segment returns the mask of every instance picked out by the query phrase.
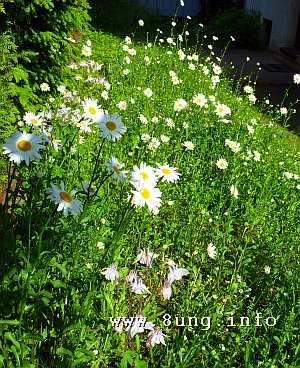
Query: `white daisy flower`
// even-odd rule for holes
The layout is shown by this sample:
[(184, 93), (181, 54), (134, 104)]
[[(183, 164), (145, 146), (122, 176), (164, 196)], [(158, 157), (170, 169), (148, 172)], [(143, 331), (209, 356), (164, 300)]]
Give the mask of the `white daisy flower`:
[(122, 124), (121, 119), (117, 114), (114, 114), (110, 115), (106, 113), (104, 113), (98, 122), (98, 126), (100, 129), (104, 138), (107, 138), (113, 141), (117, 140), (126, 132), (127, 128)]
[(100, 109), (98, 105), (96, 100), (90, 99), (85, 99), (83, 103), (83, 107), (84, 113), (85, 118), (90, 119), (94, 121), (99, 121), (99, 119), (103, 116), (104, 112), (102, 109)]
[(186, 110), (188, 106), (187, 102), (183, 99), (179, 99), (174, 102), (174, 111), (178, 112), (184, 110), (185, 108)]
[(105, 89), (103, 92), (102, 90), (101, 96), (104, 100), (108, 100), (109, 98), (108, 93)]
[(111, 159), (105, 161), (105, 165), (108, 171), (114, 172), (113, 173), (112, 177), (117, 180), (121, 182), (125, 180), (127, 173), (127, 172), (123, 170), (124, 164), (122, 164), (118, 161), (116, 157), (112, 156)]
[(216, 109), (217, 110), (215, 110), (218, 117), (222, 118), (227, 115), (230, 114), (231, 114), (231, 109), (227, 106), (223, 104), (217, 104)]
[(51, 145), (54, 149), (56, 151), (58, 151), (62, 145), (61, 142), (62, 141), (56, 138), (56, 137), (51, 134), (51, 129), (47, 128), (50, 130), (43, 129), (42, 131), (42, 135), (46, 142), (47, 143)]
[(140, 262), (138, 263), (148, 266), (146, 267), (151, 267), (153, 259), (157, 258), (159, 255), (155, 253), (150, 251), (148, 248), (144, 248), (138, 255), (137, 257), (137, 261), (135, 262)]
[(221, 67), (218, 65), (214, 64), (213, 67), (213, 71), (216, 75), (220, 75), (222, 71)]
[(284, 172), (283, 175), (286, 179), (293, 179), (294, 175), (293, 173), (288, 172)]
[(254, 161), (260, 161), (261, 155), (258, 151), (253, 151), (253, 157)]
[(143, 92), (146, 97), (152, 97), (153, 96), (153, 92), (150, 88), (146, 88)]
[(254, 132), (254, 127), (250, 125), (248, 125), (246, 126), (249, 134), (253, 134)]
[(97, 190), (96, 186), (92, 185), (90, 184), (92, 183), (86, 182), (82, 184), (81, 189), (83, 191), (90, 196), (94, 195), (97, 191)]
[(112, 281), (117, 281), (119, 277), (119, 274), (117, 270), (117, 265), (115, 264), (113, 264), (107, 268), (104, 268), (101, 272), (102, 276), (103, 274), (107, 280)]
[(141, 207), (147, 205), (150, 211), (157, 213), (159, 208), (161, 204), (161, 191), (157, 188), (152, 186), (146, 185), (142, 186), (140, 186), (134, 190), (131, 191), (133, 196), (132, 199), (133, 204), (137, 207)]
[(280, 107), (280, 112), (282, 115), (286, 115), (288, 112), (287, 108), (283, 107), (281, 109)]
[(110, 90), (111, 88), (111, 84), (107, 81), (105, 81), (104, 84), (104, 86), (106, 90)]
[(172, 282), (181, 280), (183, 276), (187, 276), (189, 273), (189, 271), (188, 270), (184, 268), (179, 268), (174, 262), (173, 264), (169, 264), (169, 273), (167, 279), (170, 283), (174, 283)]
[(152, 151), (157, 149), (160, 145), (160, 143), (159, 139), (158, 139), (154, 137), (152, 137), (150, 142), (147, 147), (149, 151), (150, 150)]
[(191, 141), (186, 141), (181, 145), (184, 147), (188, 150), (194, 150), (195, 146)]
[(250, 94), (248, 97), (249, 101), (254, 104), (257, 100), (257, 99), (254, 94)]
[(228, 140), (230, 139), (225, 139), (225, 146), (227, 146), (235, 153), (239, 152), (240, 150), (240, 143), (234, 141)]
[[(186, 55), (183, 51), (183, 50), (180, 49), (178, 52), (179, 60), (183, 61), (186, 57)], [(178, 36), (180, 37), (178, 37), (181, 42), (183, 41), (183, 39), (181, 35)]]
[(125, 43), (128, 45), (132, 43), (132, 41), (130, 37), (128, 36), (126, 36), (125, 39)]
[(230, 192), (232, 196), (237, 199), (239, 194), (237, 189), (233, 184), (230, 188)]
[(139, 26), (143, 27), (144, 26), (144, 22), (141, 18), (138, 22)]
[(87, 57), (91, 56), (92, 54), (92, 50), (90, 46), (86, 45), (85, 44), (82, 48), (82, 55), (83, 55)]
[(139, 117), (139, 119), (143, 125), (147, 125), (148, 123), (148, 119), (142, 114), (140, 114)]
[(80, 132), (85, 133), (91, 133), (92, 131), (91, 127), (93, 123), (93, 122), (86, 120), (82, 120), (78, 122), (77, 121), (76, 126), (79, 128)]
[(39, 153), (39, 150), (46, 148), (42, 145), (43, 141), (42, 139), (35, 135), (22, 132), (16, 132), (9, 138), (6, 143), (1, 146), (5, 149), (3, 153), (9, 155), (11, 161), (15, 162), (15, 163), (20, 165), (21, 161), (25, 161), (25, 162), (28, 167), (30, 160), (39, 160), (41, 157)]
[(51, 184), (51, 188), (45, 189), (48, 194), (48, 198), (52, 200), (56, 204), (58, 205), (57, 210), (57, 211), (61, 211), (63, 210), (65, 218), (67, 216), (69, 211), (70, 211), (72, 215), (77, 215), (81, 210), (81, 202), (78, 200), (76, 200), (72, 197), (76, 194), (76, 190), (71, 191), (70, 193), (65, 190), (65, 186), (63, 181), (61, 181), (61, 185), (60, 188), (55, 186), (52, 182)]
[(141, 140), (144, 142), (148, 142), (151, 138), (149, 134), (147, 133), (142, 133), (141, 136)]
[(226, 169), (228, 166), (228, 162), (224, 159), (223, 158), (219, 159), (216, 163), (217, 167), (222, 170)]
[(300, 84), (300, 74), (296, 74), (293, 76), (293, 80), (295, 84)]
[(136, 187), (144, 186), (145, 185), (154, 187), (156, 185), (157, 181), (157, 177), (154, 169), (151, 167), (141, 162), (140, 167), (134, 166), (133, 170), (131, 173), (131, 184), (135, 186)]
[(66, 87), (62, 85), (61, 85), (57, 87), (57, 91), (61, 93), (62, 94), (64, 94), (66, 91)]
[(253, 88), (251, 86), (247, 85), (245, 86), (243, 87), (245, 88), (243, 88), (246, 93), (249, 94), (253, 94)]
[(197, 94), (193, 99), (193, 103), (201, 107), (205, 106), (207, 102), (207, 100), (203, 94)]
[(150, 58), (148, 57), (150, 56), (145, 56), (144, 59), (146, 65), (149, 65), (151, 62)]
[(271, 272), (271, 267), (267, 265), (264, 267), (264, 271), (266, 274), (270, 274)]
[(170, 140), (171, 139), (167, 136), (162, 134), (160, 137), (161, 142), (164, 143), (168, 143)]
[(188, 68), (193, 71), (197, 68), (196, 67), (195, 64), (191, 63), (189, 63)]
[(161, 177), (162, 182), (166, 181), (169, 182), (174, 182), (178, 180), (180, 175), (176, 170), (178, 170), (177, 169), (166, 164), (162, 165), (158, 164), (156, 165), (160, 168), (156, 169), (156, 174), (160, 179)]
[(166, 124), (169, 128), (174, 128), (175, 126), (175, 125), (174, 121), (170, 118), (166, 118), (165, 120)]
[(30, 126), (34, 128), (40, 127), (42, 124), (42, 119), (40, 115), (32, 112), (27, 112), (23, 117), (23, 119), (26, 125)]
[(209, 255), (209, 257), (214, 259), (216, 256), (216, 248), (214, 244), (213, 243), (209, 243), (207, 247), (208, 257)]
[[(155, 326), (154, 330), (149, 333), (148, 338), (148, 345), (151, 345), (152, 347), (156, 345), (163, 344), (161, 345), (166, 345), (164, 339), (166, 335), (162, 332), (162, 330), (156, 327)], [(182, 6), (184, 6), (184, 4), (183, 1), (181, 1), (183, 4)]]
[(213, 77), (211, 78), (213, 86), (214, 86), (220, 82), (220, 79), (218, 75), (213, 75), (215, 76), (211, 76)]
[(40, 84), (40, 87), (41, 91), (45, 92), (50, 91), (50, 87), (48, 83), (44, 83)]
[(117, 105), (116, 103), (116, 107), (119, 108), (119, 109), (124, 111), (125, 109), (126, 111), (127, 105), (126, 101), (120, 101)]

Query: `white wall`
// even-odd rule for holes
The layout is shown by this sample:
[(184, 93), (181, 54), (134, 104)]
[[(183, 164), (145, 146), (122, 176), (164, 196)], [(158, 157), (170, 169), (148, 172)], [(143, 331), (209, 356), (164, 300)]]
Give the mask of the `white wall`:
[(246, 0), (245, 8), (250, 11), (260, 11), (262, 16), (263, 17), (272, 20), (272, 30), (270, 44), (270, 48), (278, 48), (284, 46), (294, 46), (298, 18), (300, 7), (300, 0)]

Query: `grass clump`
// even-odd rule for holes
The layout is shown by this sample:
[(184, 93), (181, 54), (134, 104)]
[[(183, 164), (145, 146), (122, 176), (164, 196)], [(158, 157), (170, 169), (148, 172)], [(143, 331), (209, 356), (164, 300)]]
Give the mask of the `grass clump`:
[(34, 115), (26, 114), (17, 134), (5, 143), (5, 153), (11, 160), (8, 196), (1, 208), (1, 241), (5, 254), (1, 261), (1, 332), (0, 361), (4, 367), (128, 367), (299, 367), (299, 336), (297, 324), (299, 317), (299, 241), (300, 227), (298, 211), (299, 185), (299, 149), (290, 146), (283, 129), (273, 121), (281, 115), (277, 110), (272, 120), (264, 120), (255, 105), (254, 91), (248, 89), (248, 95), (232, 91), (231, 82), (212, 53), (201, 54), (200, 44), (188, 49), (188, 23), (182, 28), (174, 22), (169, 35), (158, 33), (146, 43), (135, 43), (132, 35), (122, 39), (96, 31), (89, 33), (78, 47), (83, 60), (70, 63), (64, 75), (65, 83), (57, 87), (60, 95)]

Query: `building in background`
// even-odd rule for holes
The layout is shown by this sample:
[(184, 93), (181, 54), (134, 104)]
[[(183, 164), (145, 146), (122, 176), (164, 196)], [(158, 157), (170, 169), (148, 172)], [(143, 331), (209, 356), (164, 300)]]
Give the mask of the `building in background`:
[(245, 0), (244, 6), (247, 11), (252, 12), (259, 12), (261, 16), (262, 28), (262, 33), (264, 45), (273, 49), (278, 50), (284, 48), (289, 48), (293, 49), (299, 47), (300, 49), (300, 0)]
[[(202, 0), (135, 0), (136, 3), (150, 10), (151, 10), (160, 15), (167, 16), (172, 16), (176, 15), (184, 17), (189, 16), (197, 16), (200, 12), (202, 7), (201, 6)], [(183, 1), (184, 6), (181, 6), (181, 1)]]
[[(227, 10), (235, 6), (243, 7), (241, 6), (245, 0), (135, 0), (137, 4), (141, 5), (150, 10), (151, 10), (160, 15), (167, 16), (172, 16), (176, 15), (184, 17), (189, 16), (193, 17), (199, 15), (201, 11), (207, 16), (214, 14), (216, 14), (220, 11)], [(184, 6), (180, 5), (184, 3)]]

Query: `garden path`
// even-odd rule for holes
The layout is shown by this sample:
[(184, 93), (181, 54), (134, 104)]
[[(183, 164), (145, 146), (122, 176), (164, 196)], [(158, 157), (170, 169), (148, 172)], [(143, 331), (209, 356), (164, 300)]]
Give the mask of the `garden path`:
[[(279, 61), (277, 54), (269, 50), (257, 50), (235, 49), (228, 49), (223, 58), (223, 62), (233, 64), (235, 68), (234, 77), (252, 75), (252, 80), (254, 81), (257, 75), (258, 68), (261, 68), (258, 75), (256, 87), (256, 96), (259, 98), (268, 98), (271, 104), (280, 104), (284, 97), (287, 89), (289, 89), (288, 96), (283, 104), (284, 107), (288, 107), (290, 103), (300, 99), (300, 86), (293, 83), (293, 77), (295, 73), (300, 72), (300, 65), (299, 70), (292, 68)], [(296, 114), (291, 118), (290, 125), (290, 129), (296, 132), (300, 133), (300, 104), (299, 102), (295, 104)], [(247, 56), (250, 58), (248, 62), (246, 60)], [(258, 67), (257, 63), (261, 63)]]

